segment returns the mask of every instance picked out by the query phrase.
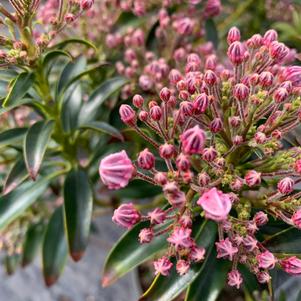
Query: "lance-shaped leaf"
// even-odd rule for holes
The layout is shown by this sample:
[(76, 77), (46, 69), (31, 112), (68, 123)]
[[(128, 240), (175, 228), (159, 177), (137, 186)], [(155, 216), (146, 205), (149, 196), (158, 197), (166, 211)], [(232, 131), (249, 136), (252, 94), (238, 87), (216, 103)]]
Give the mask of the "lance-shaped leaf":
[(74, 38), (70, 39), (67, 39), (63, 41), (52, 46), (51, 49), (62, 49), (69, 45), (70, 44), (81, 44), (86, 46), (92, 48), (97, 51), (97, 49), (95, 45), (94, 45), (90, 42), (86, 40)]
[(27, 128), (13, 128), (0, 133), (0, 146), (6, 146), (12, 144), (14, 144), (23, 139), (23, 138), (27, 131)]
[(32, 73), (24, 72), (22, 73), (21, 73), (15, 78), (11, 84), (11, 86), (7, 95), (5, 99), (4, 98), (3, 106), (6, 107), (6, 106), (15, 104), (18, 101), (24, 97), (24, 96), (33, 84), (34, 82), (34, 74)]
[(46, 53), (43, 59), (43, 63), (45, 67), (53, 60), (56, 59), (61, 56), (67, 57), (68, 59), (72, 59), (72, 56), (66, 51), (61, 50), (59, 49), (55, 49), (57, 50), (50, 51)]
[(39, 121), (34, 124), (28, 131), (25, 137), (24, 144), (24, 157), (27, 169), (32, 179), (35, 180), (38, 173), (45, 153), (54, 127), (54, 121)]
[(289, 227), (286, 229), (278, 232), (266, 239), (263, 243), (264, 246), (268, 248), (268, 250), (274, 253), (284, 254), (289, 255), (301, 255), (301, 231), (293, 227)]
[(45, 230), (45, 225), (43, 222), (39, 222), (29, 226), (28, 230), (27, 230), (25, 238), (23, 247), (22, 262), (22, 266), (24, 267), (31, 263), (34, 259), (38, 252), (42, 242), (44, 236)]
[(140, 230), (146, 227), (149, 227), (149, 222), (141, 222), (133, 227), (133, 228), (124, 234), (115, 245), (108, 256), (105, 263), (103, 276), (102, 280), (102, 284), (104, 287), (110, 285), (118, 279), (142, 263), (153, 258), (156, 254), (167, 248), (168, 245), (166, 240), (168, 235), (167, 233), (154, 238), (150, 243), (146, 244), (139, 244), (138, 237)]
[(23, 157), (18, 160), (15, 163), (12, 168), (9, 172), (4, 183), (3, 188), (3, 193), (6, 194), (13, 190), (28, 178), (28, 174)]
[(208, 19), (207, 21), (206, 19), (205, 26), (206, 36), (206, 40), (212, 42), (216, 50), (218, 46), (218, 32), (215, 23), (213, 19)]
[(102, 105), (104, 101), (105, 101), (116, 92), (124, 85), (129, 81), (125, 78), (119, 76), (107, 80), (103, 83), (93, 92), (88, 101), (82, 108), (79, 117), (79, 123), (81, 124), (85, 124), (91, 121), (95, 120), (98, 114), (100, 106)]
[(92, 193), (89, 181), (86, 173), (81, 170), (73, 170), (67, 176), (64, 186), (64, 207), (67, 236), (69, 247), (69, 251), (72, 258), (76, 261), (80, 260), (87, 246), (90, 231), (92, 211), (93, 201)]
[(34, 182), (26, 182), (22, 184), (16, 189), (5, 195), (0, 197), (0, 231), (5, 228), (8, 224), (18, 217), (42, 195), (46, 189), (50, 180), (54, 176), (52, 175), (45, 178), (42, 178), (33, 183)]
[(176, 272), (174, 263), (173, 268), (169, 276), (165, 277), (160, 275), (161, 276), (156, 277), (151, 287), (138, 301), (154, 301), (152, 300), (161, 301), (171, 301), (182, 293), (199, 275), (205, 271), (208, 259), (212, 250), (214, 243), (216, 235), (216, 223), (209, 221), (204, 221), (199, 230), (195, 238), (198, 245), (203, 246), (206, 250), (206, 258), (203, 263), (193, 264), (188, 272), (184, 276), (179, 276)]
[(68, 248), (65, 233), (64, 227), (63, 208), (59, 206), (55, 211), (52, 216), (47, 227), (43, 244), (42, 258), (43, 262), (43, 273), (45, 282), (47, 286), (53, 285), (58, 279), (62, 272), (65, 265), (68, 253)]
[(110, 135), (111, 136), (121, 140), (122, 141), (124, 140), (123, 136), (116, 128), (105, 122), (99, 121), (92, 121), (88, 123), (81, 126), (82, 129), (89, 129), (93, 130)]
[(11, 111), (11, 110), (16, 108), (22, 105), (25, 105), (33, 102), (33, 100), (29, 98), (23, 98), (21, 99), (20, 99), (13, 104), (5, 107), (0, 108), (0, 116), (5, 113)]
[(223, 288), (225, 284), (226, 277), (229, 270), (230, 266), (229, 262), (216, 258), (216, 252), (212, 251), (207, 262), (203, 270), (198, 276), (192, 283), (189, 287), (187, 291), (185, 301), (215, 301)]
[(21, 256), (19, 255), (21, 254), (11, 254), (13, 255), (8, 255), (6, 256), (4, 261), (5, 265), (5, 267), (7, 275), (11, 275), (14, 274), (20, 263)]

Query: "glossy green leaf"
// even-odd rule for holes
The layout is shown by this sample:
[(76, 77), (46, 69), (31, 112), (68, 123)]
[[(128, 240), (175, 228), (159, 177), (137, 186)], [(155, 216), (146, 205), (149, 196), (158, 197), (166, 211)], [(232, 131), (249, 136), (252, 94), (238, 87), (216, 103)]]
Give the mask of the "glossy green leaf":
[(80, 260), (87, 246), (90, 230), (92, 213), (93, 201), (92, 192), (88, 178), (85, 172), (81, 170), (72, 170), (67, 176), (64, 186), (64, 209), (68, 243), (71, 257), (76, 261)]
[(0, 133), (0, 146), (5, 146), (7, 145), (14, 144), (17, 142), (22, 140), (25, 135), (27, 131), (27, 128), (14, 128), (10, 129)]
[(44, 66), (47, 66), (52, 60), (56, 59), (61, 56), (67, 57), (68, 59), (72, 59), (72, 56), (66, 51), (61, 50), (59, 49), (55, 49), (57, 50), (50, 51), (46, 53), (43, 59), (43, 62)]
[(13, 105), (25, 96), (25, 95), (34, 82), (34, 74), (32, 73), (24, 72), (19, 74), (13, 82), (5, 99), (4, 100), (3, 105), (4, 107)]
[(69, 88), (73, 88), (71, 93), (65, 93), (65, 97), (66, 97), (63, 101), (61, 112), (61, 120), (63, 127), (64, 131), (68, 133), (76, 129), (78, 124), (78, 115), (80, 111), (82, 104), (82, 93), (81, 86), (79, 85), (73, 85)]
[(31, 263), (35, 258), (38, 252), (42, 242), (45, 232), (45, 225), (43, 222), (40, 222), (30, 225), (26, 233), (23, 247), (22, 262), (22, 266), (24, 267)]
[(301, 231), (293, 227), (288, 227), (288, 228), (277, 233), (273, 235), (266, 239), (263, 243), (264, 246), (268, 248), (268, 250), (274, 253), (284, 254), (289, 255), (301, 255)]
[(66, 39), (63, 41), (52, 46), (51, 49), (60, 49), (64, 48), (70, 44), (81, 44), (86, 46), (95, 50), (97, 50), (96, 46), (94, 45), (90, 42), (86, 40), (74, 38), (70, 39)]
[(16, 189), (5, 195), (0, 197), (0, 231), (8, 225), (12, 221), (18, 217), (42, 195), (46, 189), (50, 179), (52, 175), (51, 176), (37, 180), (36, 182), (26, 182), (22, 184)]
[(216, 50), (218, 46), (218, 32), (215, 23), (213, 19), (208, 19), (207, 21), (206, 19), (205, 26), (206, 36), (206, 40), (212, 42)]
[(105, 263), (102, 281), (102, 286), (108, 286), (127, 273), (142, 263), (153, 258), (157, 253), (167, 248), (168, 245), (166, 240), (167, 238), (167, 233), (154, 238), (149, 244), (140, 244), (138, 240), (138, 236), (141, 229), (149, 226), (149, 222), (140, 222), (131, 229), (124, 234), (115, 245), (108, 256)]
[(25, 163), (23, 157), (18, 160), (15, 163), (12, 168), (9, 172), (4, 183), (3, 188), (3, 193), (6, 194), (13, 190), (17, 187), (28, 178), (28, 174)]
[(151, 287), (138, 301), (171, 301), (178, 296), (196, 279), (201, 274), (205, 271), (210, 254), (213, 247), (216, 235), (216, 223), (209, 221), (204, 221), (199, 230), (195, 238), (198, 245), (205, 247), (207, 254), (205, 261), (202, 263), (192, 265), (188, 273), (180, 277), (176, 272), (174, 266), (172, 271), (168, 277), (160, 276), (155, 280)]
[(211, 253), (205, 266), (202, 271), (189, 287), (187, 291), (185, 301), (215, 301), (219, 295), (225, 284), (226, 279), (230, 266), (229, 262), (216, 258), (216, 252), (211, 252)]
[(21, 257), (20, 254), (15, 254), (11, 255), (7, 255), (5, 258), (5, 267), (7, 275), (13, 275), (18, 267), (19, 266)]
[(69, 62), (65, 67), (61, 74), (60, 79), (59, 79), (57, 88), (58, 94), (62, 93), (72, 82), (73, 78), (74, 78), (80, 74), (85, 70), (87, 62), (85, 56), (80, 56), (74, 60)]
[(24, 98), (26, 99), (22, 98), (24, 99), (20, 99), (13, 104), (5, 107), (6, 108), (0, 108), (0, 115), (1, 115), (7, 112), (11, 111), (11, 110), (23, 105), (28, 104), (33, 102), (33, 100), (29, 98)]
[(61, 274), (66, 262), (67, 257), (68, 253), (68, 249), (67, 242), (65, 234), (64, 225), (63, 211), (62, 207), (58, 207), (53, 214), (48, 224), (43, 244), (42, 256), (43, 264), (43, 273), (45, 282), (47, 286), (53, 285), (58, 279)]
[(79, 117), (79, 124), (85, 124), (96, 119), (98, 113), (101, 106), (108, 98), (121, 89), (121, 87), (125, 85), (128, 81), (128, 80), (122, 77), (118, 76), (107, 80), (98, 87), (91, 95), (88, 101), (82, 108)]
[(104, 133), (116, 138), (120, 139), (122, 141), (124, 140), (123, 135), (114, 127), (107, 123), (100, 121), (92, 121), (90, 122), (82, 125), (81, 128), (84, 129), (89, 129)]
[(24, 141), (24, 157), (26, 166), (28, 171), (31, 178), (35, 180), (39, 171), (40, 167), (50, 139), (52, 132), (54, 128), (54, 121), (40, 121), (31, 126), (26, 135)]

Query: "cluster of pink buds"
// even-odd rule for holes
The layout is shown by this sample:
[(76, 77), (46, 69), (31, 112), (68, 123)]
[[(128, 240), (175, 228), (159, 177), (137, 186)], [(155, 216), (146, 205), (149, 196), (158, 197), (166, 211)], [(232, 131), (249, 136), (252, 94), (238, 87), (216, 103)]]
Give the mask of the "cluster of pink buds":
[(282, 137), (300, 124), (301, 67), (287, 65), (291, 59), (290, 48), (277, 41), (277, 32), (271, 29), (262, 36), (258, 34), (243, 42), (238, 28), (231, 28), (227, 38), (228, 46), (227, 59), (222, 66), (216, 56), (201, 57), (200, 53), (184, 53), (182, 59), (187, 62), (183, 69), (173, 69), (169, 71), (169, 87), (162, 87), (157, 97), (148, 97), (136, 94), (132, 99), (132, 106), (124, 103), (119, 109), (121, 120), (140, 135), (149, 143), (149, 147), (139, 152), (132, 162), (124, 151), (104, 158), (100, 164), (100, 174), (104, 184), (115, 189), (124, 187), (131, 179), (136, 178), (161, 187), (167, 204), (166, 209), (156, 208), (145, 216), (136, 210), (133, 204), (123, 205), (115, 211), (113, 220), (120, 225), (129, 228), (141, 220), (149, 220), (149, 226), (140, 232), (139, 239), (141, 243), (149, 243), (156, 236), (168, 233), (169, 249), (165, 255), (153, 263), (157, 274), (167, 275), (173, 265), (172, 256), (177, 258), (176, 271), (182, 275), (188, 271), (191, 264), (204, 258), (205, 251), (201, 246), (197, 246), (192, 234), (195, 219), (200, 216), (218, 223), (217, 257), (230, 260), (233, 264), (228, 276), (228, 284), (239, 288), (243, 280), (238, 268), (238, 263), (244, 264), (257, 276), (259, 283), (267, 283), (270, 278), (269, 270), (279, 265), (288, 273), (297, 274), (301, 272), (300, 260), (296, 258), (277, 258), (255, 234), (268, 222), (270, 216), (301, 229), (301, 192), (294, 193), (294, 186), (301, 181), (301, 149), (297, 147), (283, 148)]
[[(0, 4), (0, 15), (6, 17), (7, 36), (0, 36), (0, 67), (19, 64), (29, 66), (34, 64), (36, 60), (54, 38), (69, 24), (74, 22), (84, 11), (89, 10), (92, 6), (95, 0), (82, 0), (78, 1), (72, 0), (68, 0), (67, 6), (63, 5), (63, 1), (53, 0), (48, 0), (45, 4), (41, 4), (41, 0), (19, 1), (12, 0), (10, 3), (15, 13), (12, 13)], [(43, 23), (43, 30), (35, 24), (39, 21)], [(17, 39), (18, 35), (21, 38)], [(13, 34), (13, 32), (18, 34)]]

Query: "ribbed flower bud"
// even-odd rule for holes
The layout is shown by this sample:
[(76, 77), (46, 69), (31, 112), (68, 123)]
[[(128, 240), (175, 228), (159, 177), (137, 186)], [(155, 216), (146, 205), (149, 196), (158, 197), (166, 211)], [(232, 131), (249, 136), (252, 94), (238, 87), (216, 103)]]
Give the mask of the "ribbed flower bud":
[(201, 172), (203, 173), (199, 173), (198, 176), (198, 184), (201, 186), (207, 186), (209, 184), (210, 180), (211, 180), (209, 175), (205, 172)]
[(268, 251), (264, 251), (264, 252), (257, 255), (256, 258), (258, 262), (259, 267), (265, 269), (272, 269), (274, 268), (277, 261), (277, 260), (274, 255), (270, 252)]
[(113, 222), (125, 228), (129, 229), (134, 225), (140, 221), (141, 217), (140, 213), (137, 211), (132, 203), (127, 203), (129, 204), (123, 204), (116, 209), (112, 218)]
[(218, 79), (216, 74), (211, 70), (207, 70), (204, 75), (204, 79), (205, 83), (209, 86), (212, 86), (216, 84)]
[(152, 228), (144, 228), (140, 230), (139, 235), (139, 242), (143, 244), (144, 243), (150, 243), (152, 240), (154, 236), (154, 233)]
[(258, 185), (261, 183), (261, 173), (255, 171), (255, 170), (251, 170), (247, 172), (245, 176), (245, 181), (248, 186), (251, 187)]
[(292, 192), (293, 190), (294, 185), (294, 181), (293, 179), (289, 177), (286, 177), (284, 178), (278, 182), (277, 187), (279, 192), (283, 194), (288, 194)]
[(196, 115), (203, 113), (204, 113), (209, 106), (209, 98), (206, 93), (202, 93), (196, 97), (193, 102), (193, 106), (194, 112)]
[(209, 148), (204, 148), (202, 152), (202, 159), (208, 162), (211, 162), (215, 160), (217, 156), (217, 152), (214, 147), (210, 146)]
[(240, 65), (245, 59), (245, 54), (246, 52), (244, 47), (242, 43), (237, 41), (235, 42), (234, 42), (229, 46), (227, 54), (231, 62), (235, 65)]
[(295, 256), (293, 256), (284, 259), (280, 261), (280, 264), (282, 268), (285, 272), (290, 274), (293, 275), (300, 275), (301, 273), (301, 259), (299, 259)]
[(240, 33), (239, 29), (237, 27), (233, 27), (228, 31), (227, 40), (227, 41), (229, 45), (233, 43), (233, 42), (240, 41), (241, 36)]
[(160, 120), (162, 116), (162, 110), (160, 106), (156, 105), (154, 106), (152, 106), (149, 111), (150, 117), (155, 121), (160, 121)]
[(250, 92), (248, 87), (245, 85), (241, 83), (237, 84), (236, 84), (234, 88), (234, 92), (233, 93), (235, 98), (239, 101), (246, 101), (248, 99), (249, 95)]
[(271, 87), (273, 83), (274, 77), (272, 73), (268, 71), (265, 71), (261, 73), (259, 77), (259, 82), (262, 87), (267, 88)]
[(153, 168), (155, 163), (155, 158), (153, 154), (147, 148), (145, 149), (139, 153), (139, 155), (137, 161), (139, 167), (146, 170), (149, 170)]
[(211, 122), (209, 128), (210, 126), (210, 131), (213, 133), (217, 133), (221, 131), (223, 126), (222, 120), (219, 118), (214, 118)]
[(122, 106), (121, 104), (119, 111), (120, 117), (123, 122), (128, 125), (133, 125), (136, 121), (136, 115), (135, 111), (128, 105), (124, 104)]
[(269, 46), (272, 42), (277, 40), (278, 39), (278, 35), (276, 31), (272, 29), (270, 30), (269, 30), (265, 33), (263, 37), (263, 41), (264, 45), (265, 45)]
[(197, 125), (192, 128), (188, 129), (180, 135), (180, 139), (182, 144), (182, 151), (186, 154), (190, 155), (195, 154), (201, 154), (205, 144), (206, 138), (205, 132)]
[(189, 157), (182, 153), (180, 153), (176, 160), (176, 165), (179, 171), (185, 171), (189, 170), (191, 165), (190, 162)]
[(163, 87), (165, 88), (162, 88), (159, 95), (161, 100), (165, 102), (166, 102), (170, 99), (171, 93), (170, 89), (166, 88), (168, 87)]
[(141, 95), (137, 94), (133, 97), (132, 101), (133, 105), (137, 108), (141, 108), (142, 107), (144, 102), (144, 98)]

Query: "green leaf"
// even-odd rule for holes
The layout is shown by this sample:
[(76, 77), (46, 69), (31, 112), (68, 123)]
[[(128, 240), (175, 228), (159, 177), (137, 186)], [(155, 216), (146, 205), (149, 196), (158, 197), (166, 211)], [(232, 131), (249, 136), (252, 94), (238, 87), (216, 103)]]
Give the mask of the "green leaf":
[(95, 45), (94, 45), (90, 42), (86, 40), (74, 38), (70, 39), (67, 39), (63, 41), (52, 46), (51, 49), (61, 49), (66, 47), (67, 45), (72, 44), (81, 44), (86, 46), (90, 48), (93, 48), (96, 52), (97, 50), (97, 49)]
[(26, 135), (24, 141), (24, 157), (27, 169), (32, 179), (35, 180), (39, 171), (40, 167), (50, 139), (52, 132), (54, 128), (54, 121), (40, 121), (31, 126)]
[(23, 157), (18, 160), (15, 163), (12, 168), (9, 172), (3, 186), (3, 193), (6, 194), (13, 190), (17, 187), (28, 178), (28, 174), (25, 163)]
[(285, 254), (289, 256), (290, 255), (301, 255), (301, 231), (293, 227), (288, 227), (288, 228), (273, 235), (266, 239), (263, 243), (264, 246), (270, 251), (274, 253)]
[(62, 93), (72, 82), (73, 77), (74, 78), (84, 71), (86, 67), (87, 62), (85, 56), (80, 56), (73, 61), (72, 61), (67, 64), (61, 74), (60, 78), (58, 82), (57, 89), (58, 94)]
[(45, 282), (48, 287), (54, 284), (58, 279), (62, 272), (65, 265), (68, 253), (68, 248), (64, 228), (63, 210), (61, 206), (55, 210), (52, 216), (47, 227), (47, 228), (43, 244), (42, 256), (43, 264), (43, 273)]
[(33, 102), (33, 100), (29, 98), (23, 99), (25, 98), (21, 99), (20, 99), (13, 104), (5, 107), (6, 108), (0, 108), (0, 115), (1, 115), (7, 112), (11, 111), (11, 110), (23, 105), (28, 104)]
[(29, 226), (28, 230), (27, 230), (24, 242), (23, 249), (22, 262), (22, 266), (24, 267), (31, 263), (35, 258), (38, 252), (42, 242), (45, 232), (45, 226), (44, 222), (39, 222)]
[(207, 263), (209, 257), (214, 244), (215, 239), (216, 235), (216, 223), (209, 221), (204, 221), (199, 230), (195, 238), (197, 243), (204, 247), (206, 250), (207, 255), (205, 261), (202, 263), (192, 265), (188, 273), (180, 277), (176, 272), (174, 266), (171, 273), (168, 277), (161, 276), (157, 277), (151, 287), (138, 301), (171, 301), (178, 296), (201, 274), (205, 271)]
[(129, 81), (122, 77), (118, 76), (107, 80), (103, 83), (93, 92), (88, 101), (82, 108), (79, 117), (79, 124), (85, 124), (96, 119), (100, 108), (103, 103), (111, 96), (116, 92), (124, 85)]
[(64, 186), (64, 209), (69, 251), (72, 258), (76, 261), (80, 260), (87, 246), (90, 230), (92, 213), (93, 201), (92, 193), (88, 178), (85, 172), (81, 170), (72, 170), (67, 176)]
[(216, 26), (216, 25), (213, 19), (208, 19), (207, 21), (206, 19), (205, 26), (206, 36), (206, 40), (212, 42), (216, 50), (218, 47), (218, 32)]
[(161, 251), (166, 249), (168, 245), (166, 241), (168, 234), (164, 234), (154, 238), (150, 243), (146, 244), (140, 244), (138, 240), (138, 236), (141, 229), (149, 226), (149, 222), (148, 221), (144, 222), (141, 222), (136, 225), (130, 230), (125, 233), (119, 240), (112, 249), (107, 258), (105, 263), (102, 281), (102, 285), (105, 287), (110, 285), (118, 279), (142, 263), (153, 258), (157, 253)]
[(9, 193), (5, 195), (0, 197), (0, 231), (5, 228), (8, 224), (18, 217), (30, 206), (43, 194), (47, 187), (50, 179), (50, 175), (49, 177), (43, 178), (35, 182), (26, 182), (22, 184), (16, 189)]
[(27, 131), (27, 128), (14, 128), (10, 129), (0, 133), (0, 146), (8, 146), (6, 145), (14, 144), (19, 141), (22, 140), (25, 135)]
[(14, 105), (14, 104), (22, 99), (34, 82), (34, 75), (33, 73), (23, 72), (18, 75), (14, 80), (5, 99), (4, 98), (3, 106), (6, 107), (9, 105)]
[(80, 111), (82, 104), (82, 93), (81, 86), (79, 85), (71, 85), (72, 91), (69, 95), (69, 93), (65, 93), (66, 97), (63, 101), (61, 112), (61, 120), (63, 127), (64, 131), (68, 133), (76, 129), (78, 124), (78, 115)]
[(84, 129), (89, 129), (104, 133), (114, 137), (121, 140), (122, 141), (124, 141), (123, 135), (114, 127), (107, 123), (99, 121), (92, 121), (88, 123), (81, 125), (81, 128)]
[(225, 284), (226, 277), (229, 270), (229, 262), (222, 260), (216, 258), (216, 252), (211, 252), (208, 260), (203, 270), (198, 276), (192, 283), (189, 287), (186, 296), (185, 301), (215, 301), (219, 295)]
[(59, 49), (55, 49), (57, 50), (50, 51), (46, 53), (43, 59), (43, 65), (46, 66), (53, 60), (59, 57), (59, 56), (63, 56), (69, 58), (71, 60), (72, 60), (72, 56), (67, 52)]

